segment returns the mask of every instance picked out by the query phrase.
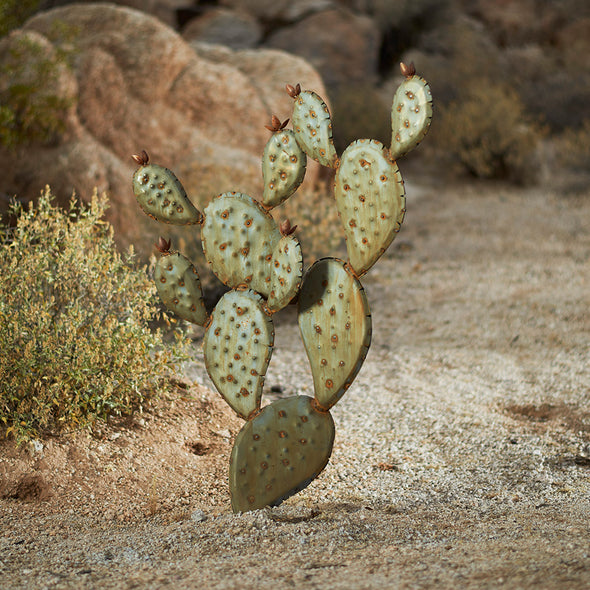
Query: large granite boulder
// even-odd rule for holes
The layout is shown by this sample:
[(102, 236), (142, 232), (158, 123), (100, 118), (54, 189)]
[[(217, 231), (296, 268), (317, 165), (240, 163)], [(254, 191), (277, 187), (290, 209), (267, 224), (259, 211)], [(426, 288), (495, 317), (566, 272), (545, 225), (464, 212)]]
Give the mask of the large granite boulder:
[(263, 32), (262, 27), (254, 17), (245, 12), (221, 8), (214, 8), (206, 12), (201, 17), (191, 19), (182, 31), (183, 37), (189, 42), (193, 41), (224, 45), (234, 50), (256, 47), (262, 38)]
[[(111, 0), (111, 3), (135, 9), (140, 10), (157, 18), (169, 26), (174, 28), (177, 24), (177, 12), (190, 4), (190, 0)], [(97, 0), (44, 0), (39, 4), (40, 9), (45, 10), (76, 3), (97, 3)]]
[(369, 83), (376, 82), (377, 76), (380, 39), (380, 32), (375, 22), (367, 16), (355, 14), (345, 9), (337, 8), (314, 13), (289, 26), (280, 29), (266, 40), (265, 46), (291, 52), (304, 58), (316, 68), (329, 88), (338, 88), (341, 84)]
[(324, 10), (337, 4), (337, 2), (330, 0), (220, 0), (220, 4), (249, 13), (263, 23), (270, 23), (277, 22), (281, 23), (297, 21), (303, 17), (319, 10)]

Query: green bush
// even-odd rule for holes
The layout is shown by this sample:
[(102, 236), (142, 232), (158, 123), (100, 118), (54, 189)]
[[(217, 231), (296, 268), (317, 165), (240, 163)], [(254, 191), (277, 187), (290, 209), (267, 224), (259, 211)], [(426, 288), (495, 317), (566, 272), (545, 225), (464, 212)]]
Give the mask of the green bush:
[(544, 128), (527, 112), (517, 92), (508, 86), (494, 83), (485, 79), (475, 80), (464, 89), (460, 98), (445, 106), (440, 107), (437, 116), (437, 124), (433, 126), (435, 146), (474, 176), (482, 178), (509, 179), (525, 183), (532, 179), (535, 167), (534, 152), (545, 132)]
[(128, 415), (142, 410), (149, 401), (170, 388), (169, 375), (185, 351), (182, 339), (170, 347), (164, 346), (162, 331), (150, 329), (150, 324), (159, 308), (156, 290), (145, 269), (132, 266), (133, 250), (123, 258), (114, 247), (112, 227), (102, 219), (107, 204), (106, 197), (94, 196), (90, 204), (84, 205), (72, 200), (67, 210), (55, 206), (48, 186), (35, 206), (13, 205), (11, 212), (16, 221), (11, 227), (3, 226), (0, 243), (0, 422), (7, 436), (12, 434), (19, 442), (41, 434), (83, 427), (112, 415)]

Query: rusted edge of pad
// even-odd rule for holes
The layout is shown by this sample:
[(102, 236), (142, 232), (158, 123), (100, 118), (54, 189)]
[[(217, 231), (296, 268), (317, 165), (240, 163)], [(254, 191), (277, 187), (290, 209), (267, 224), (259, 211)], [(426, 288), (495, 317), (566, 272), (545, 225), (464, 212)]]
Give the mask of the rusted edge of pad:
[(321, 405), (318, 400), (314, 397), (313, 399), (312, 397), (310, 404), (313, 409), (318, 412), (324, 414), (329, 413), (329, 408), (327, 408)]
[(260, 407), (259, 407), (255, 409), (245, 418), (248, 422), (249, 421), (253, 419), (262, 412), (262, 408)]
[(361, 279), (359, 278), (364, 275), (368, 271), (364, 271), (363, 273), (358, 274), (355, 270), (350, 263), (350, 261), (345, 261), (344, 266), (345, 271), (346, 271), (357, 279)]

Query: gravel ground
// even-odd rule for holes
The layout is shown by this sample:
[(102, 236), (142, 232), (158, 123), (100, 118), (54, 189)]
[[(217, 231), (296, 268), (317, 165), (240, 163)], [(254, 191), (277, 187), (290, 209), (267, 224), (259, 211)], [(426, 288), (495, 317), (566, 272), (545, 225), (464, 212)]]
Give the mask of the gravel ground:
[[(7, 441), (0, 446), (0, 588), (51, 588), (317, 588), (586, 588), (590, 586), (590, 231), (590, 197), (563, 198), (540, 189), (515, 191), (504, 186), (476, 185), (444, 189), (408, 183), (408, 219), (390, 251), (363, 280), (373, 312), (373, 344), (354, 385), (333, 409), (337, 440), (326, 470), (304, 491), (275, 508), (234, 516), (229, 509), (227, 463), (232, 443), (242, 423), (210, 389), (198, 352), (178, 384), (181, 397), (163, 402), (158, 412), (135, 421), (110, 424), (94, 437), (81, 433), (16, 449)], [(276, 322), (276, 349), (268, 372), (266, 401), (295, 394), (313, 394), (312, 383), (292, 309)]]

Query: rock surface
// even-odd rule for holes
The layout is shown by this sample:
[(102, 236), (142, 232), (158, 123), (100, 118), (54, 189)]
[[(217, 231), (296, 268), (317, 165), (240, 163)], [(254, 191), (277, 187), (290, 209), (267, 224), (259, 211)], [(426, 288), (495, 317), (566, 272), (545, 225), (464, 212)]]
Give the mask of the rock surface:
[(222, 5), (239, 9), (245, 12), (248, 12), (263, 22), (294, 22), (307, 15), (314, 12), (337, 4), (338, 3), (330, 0), (220, 0)]
[(182, 31), (183, 37), (189, 42), (194, 41), (224, 45), (235, 50), (255, 47), (260, 41), (262, 37), (262, 28), (255, 18), (247, 13), (223, 9), (213, 9), (205, 13), (202, 17), (193, 19), (188, 24)]
[(288, 50), (304, 58), (317, 69), (328, 87), (335, 88), (344, 83), (348, 84), (376, 82), (377, 78), (379, 43), (379, 31), (374, 21), (366, 16), (358, 15), (340, 8), (336, 8), (312, 14), (290, 26), (284, 27), (272, 34), (266, 41), (266, 45), (277, 49)]
[[(188, 3), (187, 0), (114, 0), (110, 3), (142, 11), (157, 18), (169, 26), (174, 28), (177, 24), (177, 11), (182, 8), (185, 8)], [(94, 4), (99, 3), (95, 0), (45, 0), (41, 2), (41, 7), (45, 10), (70, 4)]]

